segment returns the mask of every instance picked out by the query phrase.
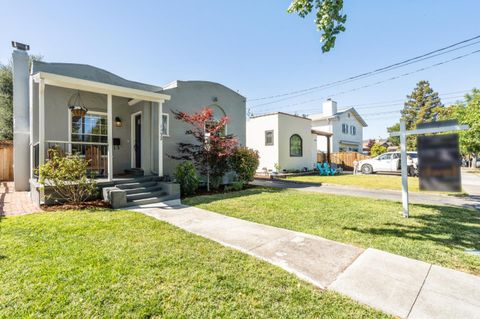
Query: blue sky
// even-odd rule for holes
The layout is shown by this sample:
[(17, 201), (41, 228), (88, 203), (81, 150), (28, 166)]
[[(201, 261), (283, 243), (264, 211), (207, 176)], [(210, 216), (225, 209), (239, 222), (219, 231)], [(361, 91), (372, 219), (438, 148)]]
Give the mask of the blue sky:
[[(323, 54), (312, 16), (302, 19), (295, 15), (287, 14), (288, 0), (259, 0), (227, 1), (223, 0), (145, 1), (8, 1), (0, 0), (0, 7), (5, 10), (0, 21), (0, 61), (5, 63), (11, 54), (10, 39), (30, 44), (32, 53), (43, 55), (46, 61), (85, 63), (106, 69), (128, 79), (161, 85), (176, 79), (184, 80), (201, 79), (223, 83), (251, 99), (294, 91), (338, 80), (412, 57), (480, 34), (479, 16), (480, 0), (424, 0), (420, 1), (346, 0), (344, 11), (348, 14), (347, 31), (339, 36), (336, 47), (329, 53)], [(461, 92), (443, 96), (446, 104), (460, 98), (463, 91), (480, 86), (480, 53), (466, 58), (378, 85), (342, 94), (337, 94), (480, 49), (480, 43), (470, 47), (370, 78), (269, 105), (255, 106), (272, 100), (246, 102), (254, 114), (279, 110), (298, 114), (321, 112), (321, 101), (328, 96), (337, 100), (340, 106), (356, 106), (369, 125), (364, 131), (364, 138), (386, 136), (386, 127), (398, 120), (397, 113), (385, 113), (400, 110), (402, 101), (420, 79), (429, 80), (433, 88), (441, 94)]]

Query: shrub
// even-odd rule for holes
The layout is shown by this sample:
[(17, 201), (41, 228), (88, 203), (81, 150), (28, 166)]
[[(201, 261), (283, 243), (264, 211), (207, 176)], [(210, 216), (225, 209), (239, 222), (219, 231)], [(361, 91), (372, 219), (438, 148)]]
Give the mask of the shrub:
[(67, 156), (61, 156), (58, 150), (50, 149), (48, 152), (50, 159), (44, 164), (40, 166), (38, 170), (39, 178), (39, 182), (43, 187), (47, 186), (52, 189), (54, 194), (59, 198), (69, 203), (78, 204), (87, 200), (97, 194), (97, 186), (93, 178), (87, 176), (87, 170), (90, 163), (77, 155)]
[(259, 156), (257, 151), (246, 147), (238, 147), (234, 152), (230, 158), (230, 165), (237, 175), (238, 180), (244, 183), (253, 182), (255, 173), (259, 165)]
[(383, 145), (377, 143), (372, 146), (370, 150), (370, 153), (372, 157), (375, 157), (386, 152), (387, 152), (387, 148), (385, 146), (381, 146)]
[(245, 183), (242, 181), (236, 181), (229, 185), (225, 185), (224, 189), (226, 193), (227, 192), (234, 191), (238, 191), (242, 190), (245, 186)]
[(181, 192), (183, 196), (190, 195), (194, 194), (198, 188), (200, 182), (194, 164), (190, 161), (185, 161), (177, 166), (174, 174), (176, 181), (180, 184)]

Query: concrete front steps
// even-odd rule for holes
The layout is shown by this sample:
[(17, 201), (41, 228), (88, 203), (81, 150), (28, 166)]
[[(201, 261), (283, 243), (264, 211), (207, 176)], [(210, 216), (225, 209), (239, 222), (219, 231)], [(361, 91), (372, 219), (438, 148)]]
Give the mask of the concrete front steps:
[(140, 177), (116, 181), (114, 186), (103, 188), (103, 199), (109, 201), (113, 208), (121, 208), (164, 203), (170, 205), (176, 205), (180, 204), (180, 189), (178, 184), (169, 182), (162, 182), (158, 176), (146, 176)]

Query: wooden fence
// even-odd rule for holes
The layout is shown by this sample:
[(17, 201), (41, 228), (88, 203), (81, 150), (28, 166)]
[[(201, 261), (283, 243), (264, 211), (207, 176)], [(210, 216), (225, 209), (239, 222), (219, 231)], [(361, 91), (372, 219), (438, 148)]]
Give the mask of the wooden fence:
[[(358, 161), (370, 158), (369, 156), (356, 152), (337, 152), (335, 153), (331, 153), (330, 156), (331, 163), (334, 163), (340, 166), (345, 170), (353, 170), (353, 163), (356, 159)], [(326, 153), (318, 152), (317, 155), (317, 162), (322, 162), (326, 161), (327, 157)]]
[(9, 181), (13, 180), (13, 145), (12, 141), (0, 141), (0, 181)]

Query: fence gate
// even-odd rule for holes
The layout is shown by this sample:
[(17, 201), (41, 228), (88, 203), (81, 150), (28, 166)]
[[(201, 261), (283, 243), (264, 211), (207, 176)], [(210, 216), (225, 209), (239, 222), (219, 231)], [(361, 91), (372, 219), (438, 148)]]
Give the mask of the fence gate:
[(13, 145), (12, 141), (0, 141), (0, 181), (13, 181)]

